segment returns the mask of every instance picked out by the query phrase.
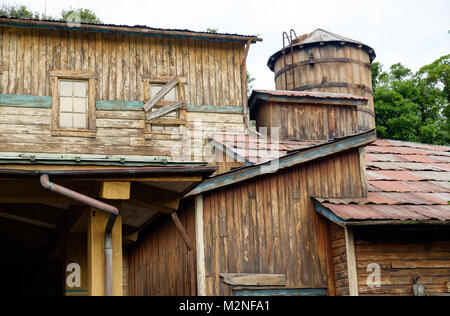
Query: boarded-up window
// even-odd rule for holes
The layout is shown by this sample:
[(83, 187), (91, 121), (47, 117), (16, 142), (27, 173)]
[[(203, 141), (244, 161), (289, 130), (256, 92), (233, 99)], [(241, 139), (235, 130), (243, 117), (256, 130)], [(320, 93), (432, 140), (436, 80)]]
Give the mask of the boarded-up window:
[(63, 129), (87, 129), (88, 125), (88, 81), (59, 80), (59, 99), (60, 103), (59, 110), (59, 126)]
[[(152, 132), (172, 132), (179, 133), (179, 129), (180, 129), (178, 125), (166, 125), (152, 124)], [(163, 101), (170, 102), (174, 102), (178, 101), (178, 96), (177, 89), (175, 86), (163, 99)], [(151, 84), (150, 89), (150, 98), (152, 98), (159, 93), (164, 86), (164, 84)], [(165, 115), (164, 118), (166, 120), (175, 120), (179, 118), (179, 111), (175, 111)], [(162, 105), (157, 105), (152, 108), (150, 112), (154, 112), (162, 108)]]
[[(186, 124), (186, 110), (185, 107), (173, 111), (164, 115), (159, 118), (146, 123), (146, 139), (153, 139), (154, 134), (163, 134), (172, 137), (183, 134), (183, 128)], [(160, 110), (166, 106), (170, 106), (182, 100), (185, 104), (184, 96), (184, 92), (186, 81), (186, 79), (179, 77), (180, 82), (165, 95), (156, 105), (152, 107), (149, 113), (153, 113)], [(146, 99), (150, 100), (156, 96), (174, 77), (144, 77), (146, 93)]]

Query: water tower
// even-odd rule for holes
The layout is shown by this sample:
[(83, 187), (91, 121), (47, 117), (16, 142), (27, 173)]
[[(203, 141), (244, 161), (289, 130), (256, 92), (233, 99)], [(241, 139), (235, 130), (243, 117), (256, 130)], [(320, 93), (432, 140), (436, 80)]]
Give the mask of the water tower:
[(268, 66), (275, 74), (276, 90), (290, 90), (308, 92), (319, 92), (349, 94), (365, 97), (369, 100), (366, 105), (358, 107), (358, 123), (360, 132), (375, 129), (375, 120), (372, 84), (371, 65), (376, 56), (372, 48), (362, 43), (318, 28), (310, 34), (297, 37), (292, 29), (290, 35), (284, 32), (283, 37), (284, 47), (269, 59)]

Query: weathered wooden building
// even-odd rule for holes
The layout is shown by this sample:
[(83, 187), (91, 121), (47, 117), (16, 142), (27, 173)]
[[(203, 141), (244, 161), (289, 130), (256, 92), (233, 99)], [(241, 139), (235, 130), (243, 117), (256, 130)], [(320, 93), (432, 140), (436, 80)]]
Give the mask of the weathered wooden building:
[[(0, 18), (0, 203), (1, 247), (3, 271), (7, 271), (3, 289), (19, 294), (120, 295), (128, 291), (127, 251), (122, 251), (123, 245), (136, 240), (138, 233), (146, 228), (161, 214), (170, 214), (177, 210), (182, 197), (217, 169), (214, 165), (215, 153), (208, 150), (206, 134), (224, 132), (245, 133), (244, 111), (247, 103), (245, 60), (250, 44), (260, 41), (258, 37), (108, 25), (71, 24), (57, 22)], [(184, 229), (175, 213), (173, 219), (180, 231)]]
[[(449, 292), (450, 270), (448, 226), (450, 219), (450, 148), (380, 140), (376, 139), (369, 64), (376, 58), (373, 49), (361, 43), (321, 30), (294, 39), (268, 62), (277, 79), (277, 91), (255, 90), (248, 101), (246, 87), (246, 57), (251, 44), (261, 40), (257, 37), (121, 26), (80, 24), (0, 18), (0, 228), (3, 271), (8, 271), (3, 288), (18, 294), (83, 295), (328, 295), (444, 295)], [(250, 128), (249, 119), (255, 120), (259, 133)]]

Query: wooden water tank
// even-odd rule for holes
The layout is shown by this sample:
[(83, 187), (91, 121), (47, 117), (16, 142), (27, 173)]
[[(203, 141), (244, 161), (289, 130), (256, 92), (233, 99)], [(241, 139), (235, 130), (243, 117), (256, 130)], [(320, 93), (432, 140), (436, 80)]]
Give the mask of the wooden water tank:
[(287, 90), (350, 94), (369, 98), (367, 105), (358, 107), (358, 121), (360, 132), (375, 129), (375, 120), (372, 85), (371, 64), (376, 56), (373, 49), (362, 43), (319, 29), (310, 34), (301, 36), (293, 40), (291, 45), (275, 54), (269, 59), (268, 66), (275, 74), (276, 90)]

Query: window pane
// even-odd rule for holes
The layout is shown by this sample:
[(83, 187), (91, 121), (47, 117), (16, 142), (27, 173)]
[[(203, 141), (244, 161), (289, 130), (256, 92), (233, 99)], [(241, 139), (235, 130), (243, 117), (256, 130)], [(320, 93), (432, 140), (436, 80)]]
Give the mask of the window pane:
[(177, 95), (176, 91), (177, 92), (176, 88), (174, 88), (165, 96), (164, 100), (167, 101), (177, 101)]
[(73, 94), (73, 87), (72, 83), (73, 82), (60, 80), (59, 84), (59, 88), (60, 96), (70, 96), (70, 98)]
[(77, 129), (86, 129), (87, 127), (87, 115), (85, 114), (73, 114), (73, 127)]
[(73, 111), (72, 102), (72, 97), (61, 97), (60, 100), (60, 112), (71, 112)]
[(69, 129), (73, 128), (73, 114), (69, 113), (60, 113), (60, 127), (63, 128), (69, 128)]
[[(165, 101), (177, 101), (177, 87), (174, 87), (173, 89), (169, 91), (163, 99)], [(151, 98), (152, 98), (158, 94), (162, 89), (165, 86), (162, 84), (151, 84), (150, 89)]]
[(77, 113), (87, 113), (87, 99), (85, 98), (73, 98), (73, 111)]
[(87, 95), (87, 82), (74, 82), (73, 84), (74, 96), (77, 97), (86, 97)]
[(158, 92), (160, 92), (163, 87), (163, 85), (159, 84), (151, 84), (150, 89), (151, 98), (152, 98), (156, 96)]

